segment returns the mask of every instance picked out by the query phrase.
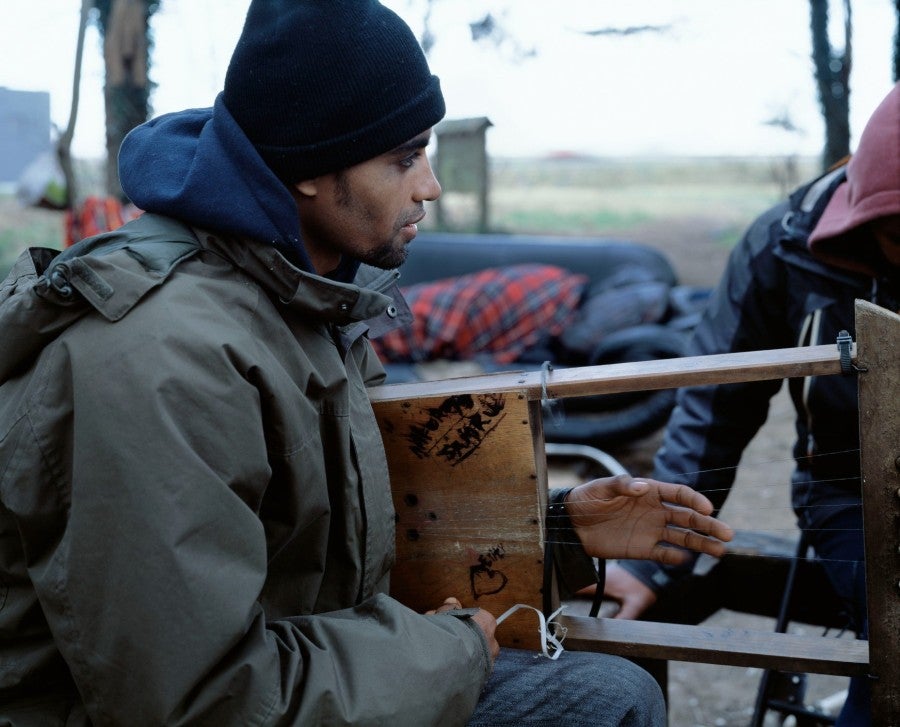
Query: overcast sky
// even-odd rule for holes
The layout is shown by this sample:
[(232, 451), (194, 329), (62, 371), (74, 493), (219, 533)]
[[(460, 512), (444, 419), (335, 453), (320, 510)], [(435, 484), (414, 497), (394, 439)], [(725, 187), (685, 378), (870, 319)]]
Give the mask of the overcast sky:
[[(566, 151), (603, 155), (662, 154), (818, 154), (823, 134), (812, 74), (808, 0), (436, 0), (430, 24), (437, 39), (429, 58), (433, 71), (441, 77), (450, 119), (486, 115), (494, 125), (488, 132), (488, 151), (495, 155), (527, 155)], [(152, 98), (155, 113), (210, 105), (221, 87), (227, 63), (243, 22), (249, 0), (163, 0), (153, 22), (155, 44), (150, 76), (159, 85)], [(52, 121), (64, 128), (69, 115), (80, 0), (35, 0), (5, 4), (0, 32), (0, 87), (50, 91)], [(854, 0), (854, 63), (851, 78), (851, 122), (854, 143), (868, 115), (891, 87), (891, 48), (896, 25), (893, 0)], [(80, 105), (73, 151), (81, 157), (103, 154), (102, 56), (98, 31), (91, 27), (86, 40)], [(512, 38), (502, 46), (472, 43), (468, 25), (491, 11)], [(385, 0), (420, 34), (425, 0)], [(666, 32), (594, 37), (584, 32), (606, 27), (631, 27), (644, 25), (667, 26)], [(787, 115), (801, 131), (791, 133), (765, 124), (766, 119)], [(534, 49), (535, 55), (522, 59), (522, 53)]]

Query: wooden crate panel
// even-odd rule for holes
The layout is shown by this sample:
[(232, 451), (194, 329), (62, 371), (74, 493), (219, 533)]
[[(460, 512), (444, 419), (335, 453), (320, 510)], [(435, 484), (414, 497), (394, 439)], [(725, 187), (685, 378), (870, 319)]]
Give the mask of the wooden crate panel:
[[(374, 403), (387, 454), (397, 517), (397, 563), (391, 574), (391, 595), (418, 612), (437, 607), (449, 596), (456, 596), (466, 607), (479, 606), (498, 616), (516, 603), (540, 607), (543, 560), (543, 527), (546, 497), (546, 472), (536, 465), (536, 450), (529, 404), (523, 393), (467, 394)], [(527, 610), (520, 610), (498, 627), (498, 640), (504, 645), (537, 649), (537, 615)]]

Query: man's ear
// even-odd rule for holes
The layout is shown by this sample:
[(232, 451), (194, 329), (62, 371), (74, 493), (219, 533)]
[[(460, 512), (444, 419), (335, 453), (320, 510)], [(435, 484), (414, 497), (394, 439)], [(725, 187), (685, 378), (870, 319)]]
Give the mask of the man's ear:
[(318, 192), (318, 188), (317, 179), (311, 179), (309, 180), (305, 180), (295, 183), (294, 187), (299, 194), (306, 197), (315, 197)]

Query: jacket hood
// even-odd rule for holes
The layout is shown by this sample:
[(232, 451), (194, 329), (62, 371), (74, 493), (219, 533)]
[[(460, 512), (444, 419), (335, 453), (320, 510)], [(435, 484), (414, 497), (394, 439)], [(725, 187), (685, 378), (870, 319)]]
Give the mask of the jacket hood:
[(296, 206), (290, 192), (267, 166), (227, 109), (220, 94), (212, 108), (192, 109), (160, 116), (133, 129), (122, 142), (118, 161), (120, 179), (124, 193), (142, 210), (176, 218), (195, 226), (250, 238), (276, 247), (293, 263), (306, 272), (315, 272), (302, 244)]
[(0, 281), (0, 328), (3, 332), (3, 344), (0, 348), (0, 383), (28, 367), (41, 350), (94, 308), (109, 321), (119, 320), (146, 294), (163, 283), (171, 270), (198, 251), (197, 241), (189, 229), (176, 221), (145, 214), (119, 229), (86, 239), (62, 252), (44, 248), (29, 248), (21, 254), (4, 280)]
[(876, 277), (884, 273), (884, 261), (875, 244), (860, 244), (859, 233), (862, 226), (876, 218), (900, 213), (900, 93), (900, 83), (897, 83), (874, 112), (861, 135), (857, 150), (847, 165), (845, 182), (838, 186), (809, 237), (808, 244), (812, 254), (825, 262)]

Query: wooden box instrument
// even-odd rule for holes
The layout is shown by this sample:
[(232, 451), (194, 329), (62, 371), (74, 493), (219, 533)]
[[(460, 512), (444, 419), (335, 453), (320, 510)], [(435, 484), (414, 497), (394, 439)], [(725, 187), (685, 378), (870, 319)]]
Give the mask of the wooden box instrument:
[[(564, 648), (608, 652), (627, 656), (761, 667), (788, 671), (871, 676), (875, 724), (900, 725), (900, 528), (900, 375), (900, 316), (860, 300), (856, 309), (857, 344), (842, 354), (837, 345), (787, 349), (519, 373), (509, 373), (378, 387), (370, 392), (388, 456), (397, 520), (397, 564), (392, 573), (392, 596), (420, 612), (434, 607), (452, 594), (469, 606), (480, 606), (497, 616), (518, 603), (541, 609), (548, 479), (541, 418), (541, 401), (558, 398), (718, 383), (826, 375), (859, 376), (861, 454), (869, 619), (869, 641), (633, 621), (561, 615), (557, 620), (567, 631)], [(535, 616), (523, 609), (504, 622), (496, 632), (501, 645), (536, 649), (538, 638)]]

